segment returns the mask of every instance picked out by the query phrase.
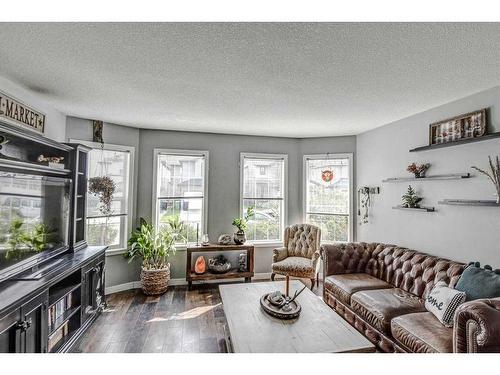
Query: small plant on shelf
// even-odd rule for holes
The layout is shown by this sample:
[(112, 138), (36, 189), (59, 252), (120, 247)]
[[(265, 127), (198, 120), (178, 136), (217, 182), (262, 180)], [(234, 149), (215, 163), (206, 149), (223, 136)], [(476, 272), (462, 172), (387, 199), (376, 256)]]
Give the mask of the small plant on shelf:
[(421, 164), (419, 165), (415, 163), (411, 163), (407, 168), (407, 171), (414, 174), (415, 178), (424, 178), (425, 176), (426, 171), (430, 168), (430, 164), (429, 163)]
[(249, 206), (244, 217), (235, 218), (232, 223), (232, 225), (236, 227), (238, 229), (233, 238), (235, 243), (238, 244), (242, 244), (246, 242), (246, 237), (245, 232), (246, 228), (247, 230), (248, 220), (255, 215), (254, 207), (253, 206)]
[(495, 163), (492, 159), (491, 156), (488, 156), (489, 164), (491, 171), (491, 173), (488, 172), (475, 166), (472, 166), (472, 168), (485, 175), (491, 180), (494, 185), (497, 192), (497, 196), (496, 203), (500, 205), (500, 161), (499, 156), (496, 156)]
[(424, 199), (417, 195), (415, 191), (410, 184), (407, 191), (402, 197), (403, 207), (408, 208), (420, 208), (420, 202)]

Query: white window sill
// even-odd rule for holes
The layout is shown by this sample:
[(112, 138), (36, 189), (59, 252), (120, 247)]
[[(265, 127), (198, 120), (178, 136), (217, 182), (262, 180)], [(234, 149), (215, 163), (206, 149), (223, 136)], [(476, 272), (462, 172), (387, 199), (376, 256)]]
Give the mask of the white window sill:
[(108, 256), (123, 255), (126, 251), (128, 249), (122, 248), (118, 248), (120, 249), (108, 249), (105, 254)]

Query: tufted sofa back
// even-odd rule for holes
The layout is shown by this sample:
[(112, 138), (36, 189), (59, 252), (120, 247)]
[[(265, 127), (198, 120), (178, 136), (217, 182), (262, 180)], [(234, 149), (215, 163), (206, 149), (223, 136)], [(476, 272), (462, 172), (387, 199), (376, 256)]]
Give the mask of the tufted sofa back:
[(440, 281), (445, 281), (450, 287), (454, 287), (466, 265), (397, 246), (377, 243), (361, 243), (346, 243), (322, 246), (325, 262), (325, 271), (327, 275), (351, 273), (366, 273), (379, 278), (395, 286), (425, 299), (435, 284)]
[(466, 265), (460, 263), (448, 260), (400, 247), (392, 246), (387, 246), (379, 253), (373, 256), (376, 258), (380, 272), (379, 278), (397, 287), (420, 297), (426, 298), (436, 283), (443, 280), (449, 287), (454, 287), (463, 271)]
[(321, 230), (315, 226), (307, 224), (296, 224), (286, 228), (284, 235), (284, 246), (287, 250), (288, 256), (303, 257), (311, 259), (314, 252), (320, 248)]

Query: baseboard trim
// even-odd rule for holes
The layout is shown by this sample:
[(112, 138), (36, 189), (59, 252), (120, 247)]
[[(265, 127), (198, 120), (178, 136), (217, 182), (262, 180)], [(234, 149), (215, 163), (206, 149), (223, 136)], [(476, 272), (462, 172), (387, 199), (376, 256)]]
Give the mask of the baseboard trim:
[[(111, 286), (105, 288), (105, 294), (107, 295), (124, 291), (141, 288), (141, 282), (139, 281), (130, 282)], [(169, 285), (176, 286), (187, 285), (187, 281), (183, 278), (177, 278), (169, 280)], [(252, 279), (253, 280), (270, 280), (271, 273), (256, 273)], [(208, 280), (199, 283), (215, 283), (234, 282), (234, 279), (223, 279), (221, 280)], [(276, 275), (276, 279), (285, 278), (280, 275)]]

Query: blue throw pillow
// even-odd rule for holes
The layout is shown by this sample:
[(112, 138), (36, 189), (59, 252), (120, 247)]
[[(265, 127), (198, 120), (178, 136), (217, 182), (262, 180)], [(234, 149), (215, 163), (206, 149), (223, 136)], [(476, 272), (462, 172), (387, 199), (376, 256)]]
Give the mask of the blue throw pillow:
[(467, 301), (483, 298), (491, 298), (500, 297), (500, 269), (492, 270), (491, 266), (487, 265), (481, 268), (479, 262), (471, 262), (462, 274), (455, 287), (456, 290), (465, 292)]

